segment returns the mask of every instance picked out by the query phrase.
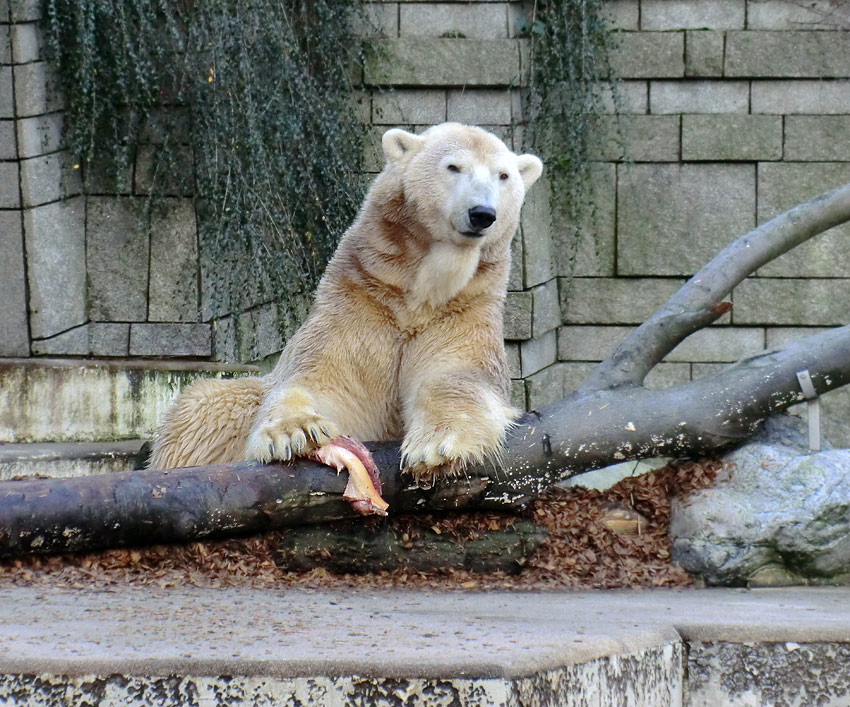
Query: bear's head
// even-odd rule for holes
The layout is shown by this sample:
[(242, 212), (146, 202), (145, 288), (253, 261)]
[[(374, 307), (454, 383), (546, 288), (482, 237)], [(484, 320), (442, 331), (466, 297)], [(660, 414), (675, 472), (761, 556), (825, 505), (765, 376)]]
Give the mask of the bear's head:
[(518, 225), (519, 213), (526, 191), (541, 176), (543, 165), (539, 158), (531, 154), (516, 155), (496, 136), (480, 128), (454, 123), (445, 123), (430, 128), (418, 135), (399, 129), (388, 130), (383, 136), (382, 145), (387, 163), (385, 170), (401, 182), (406, 206), (414, 210), (416, 221), (426, 228), (432, 240), (464, 246), (475, 246), (511, 238)]

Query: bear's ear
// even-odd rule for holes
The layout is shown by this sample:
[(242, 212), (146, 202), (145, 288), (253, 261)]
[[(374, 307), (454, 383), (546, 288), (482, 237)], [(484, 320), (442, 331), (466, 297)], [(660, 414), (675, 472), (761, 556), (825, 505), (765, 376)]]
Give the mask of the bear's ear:
[(543, 164), (539, 158), (530, 154), (517, 155), (517, 166), (526, 190), (532, 186), (542, 174)]
[(393, 163), (400, 163), (405, 162), (415, 155), (421, 148), (424, 143), (424, 138), (398, 128), (394, 128), (385, 132), (382, 138), (382, 145), (383, 151), (388, 162)]

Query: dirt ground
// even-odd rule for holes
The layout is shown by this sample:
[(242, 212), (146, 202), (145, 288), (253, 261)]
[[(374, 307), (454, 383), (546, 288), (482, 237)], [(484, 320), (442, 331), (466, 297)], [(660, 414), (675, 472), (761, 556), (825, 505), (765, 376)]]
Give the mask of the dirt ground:
[[(679, 462), (639, 477), (627, 478), (605, 492), (574, 488), (554, 491), (536, 501), (524, 514), (548, 530), (548, 536), (518, 576), (502, 573), (474, 574), (467, 571), (427, 572), (404, 570), (357, 575), (334, 575), (322, 569), (299, 573), (281, 571), (274, 562), (274, 553), (281, 531), (248, 538), (191, 543), (183, 546), (157, 546), (90, 553), (31, 557), (0, 561), (0, 584), (50, 585), (72, 588), (118, 588), (127, 585), (179, 586), (183, 585), (267, 587), (338, 588), (356, 587), (457, 589), (462, 590), (503, 589), (531, 590), (633, 587), (681, 587), (693, 584), (689, 575), (670, 560), (668, 529), (671, 499), (711, 485), (721, 465), (716, 461)], [(511, 518), (492, 512), (429, 518), (433, 531), (467, 537), (511, 523)], [(405, 519), (390, 521), (403, 524)]]

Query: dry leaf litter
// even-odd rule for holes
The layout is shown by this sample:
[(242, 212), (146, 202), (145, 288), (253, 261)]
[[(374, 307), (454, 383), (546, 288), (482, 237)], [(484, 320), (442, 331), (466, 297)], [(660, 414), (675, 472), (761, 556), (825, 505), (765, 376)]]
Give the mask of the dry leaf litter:
[[(549, 535), (518, 576), (503, 573), (475, 574), (467, 571), (427, 572), (404, 570), (357, 575), (334, 575), (321, 569), (298, 573), (281, 571), (274, 563), (274, 553), (283, 530), (248, 538), (199, 542), (176, 546), (157, 546), (86, 553), (28, 557), (0, 561), (0, 584), (49, 585), (73, 589), (116, 588), (127, 585), (281, 588), (422, 588), (471, 590), (494, 589), (529, 590), (634, 587), (683, 587), (693, 582), (684, 570), (670, 560), (668, 532), (671, 499), (712, 485), (720, 466), (718, 461), (679, 462), (641, 476), (626, 478), (605, 492), (576, 488), (552, 490), (529, 506), (524, 515), (547, 529)], [(493, 513), (470, 513), (451, 516), (434, 516), (426, 520), (433, 531), (465, 539), (512, 524), (514, 517)], [(390, 521), (403, 531), (409, 521), (399, 517)]]

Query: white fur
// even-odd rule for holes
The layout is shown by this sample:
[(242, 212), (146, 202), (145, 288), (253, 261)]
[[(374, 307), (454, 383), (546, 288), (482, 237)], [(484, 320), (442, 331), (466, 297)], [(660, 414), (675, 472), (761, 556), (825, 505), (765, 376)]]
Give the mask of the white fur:
[(476, 245), (464, 246), (449, 242), (434, 242), (423, 258), (416, 273), (416, 278), (410, 292), (411, 304), (417, 307), (427, 304), (432, 307), (438, 307), (456, 296), (470, 280), (474, 274), (479, 263), (480, 249)]

